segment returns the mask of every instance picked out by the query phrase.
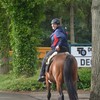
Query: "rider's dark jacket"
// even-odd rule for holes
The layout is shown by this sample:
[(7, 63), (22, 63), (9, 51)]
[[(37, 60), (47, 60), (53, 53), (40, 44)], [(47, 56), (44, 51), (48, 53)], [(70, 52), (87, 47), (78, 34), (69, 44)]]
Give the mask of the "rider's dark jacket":
[(51, 48), (54, 50), (56, 47), (57, 46), (61, 47), (60, 48), (64, 47), (68, 48), (67, 35), (63, 28), (61, 27), (57, 27), (53, 32), (50, 37), (51, 39)]

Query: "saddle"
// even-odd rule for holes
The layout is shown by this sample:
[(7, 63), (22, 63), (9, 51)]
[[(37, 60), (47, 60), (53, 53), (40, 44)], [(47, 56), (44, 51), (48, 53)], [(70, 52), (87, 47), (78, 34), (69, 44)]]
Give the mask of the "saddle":
[(49, 68), (53, 60), (52, 58), (59, 53), (55, 51), (52, 55), (49, 56), (46, 62), (46, 72), (50, 71), (49, 70)]
[[(49, 70), (49, 68), (53, 60), (53, 57), (57, 55), (59, 53), (55, 51), (52, 55), (49, 56), (46, 62), (46, 72), (50, 71)], [(65, 54), (69, 54), (69, 52), (65, 52)]]

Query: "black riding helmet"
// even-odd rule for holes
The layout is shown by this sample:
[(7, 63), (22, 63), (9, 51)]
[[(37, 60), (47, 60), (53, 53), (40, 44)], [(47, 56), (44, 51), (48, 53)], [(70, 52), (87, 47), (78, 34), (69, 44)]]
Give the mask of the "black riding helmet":
[(51, 22), (51, 24), (55, 24), (59, 25), (60, 24), (60, 20), (57, 18), (53, 19)]

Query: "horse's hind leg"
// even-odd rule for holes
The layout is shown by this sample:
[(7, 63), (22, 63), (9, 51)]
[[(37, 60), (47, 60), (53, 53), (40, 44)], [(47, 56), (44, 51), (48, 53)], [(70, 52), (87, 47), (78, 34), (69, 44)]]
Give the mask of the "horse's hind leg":
[(64, 96), (62, 91), (60, 94), (60, 98), (59, 96), (58, 100), (64, 100)]
[(48, 100), (50, 100), (51, 96), (51, 89), (50, 88), (51, 84), (48, 82), (46, 82), (48, 92), (47, 97)]
[(58, 99), (59, 100), (64, 100), (64, 94), (63, 96), (62, 86), (59, 84), (57, 84), (57, 91), (58, 91), (60, 95)]
[(51, 93), (49, 89), (47, 96), (47, 99), (50, 100), (51, 96)]

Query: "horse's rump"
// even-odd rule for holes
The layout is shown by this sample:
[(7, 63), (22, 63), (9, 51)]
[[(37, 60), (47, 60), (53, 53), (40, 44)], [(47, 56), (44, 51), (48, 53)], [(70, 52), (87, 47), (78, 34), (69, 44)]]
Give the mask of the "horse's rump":
[[(60, 73), (60, 77), (63, 77), (63, 74), (62, 76), (60, 72), (63, 72), (63, 68), (65, 60), (67, 55), (69, 55), (69, 53), (58, 53), (57, 55), (53, 57), (52, 63), (50, 65), (48, 73), (47, 71), (48, 78), (50, 81), (54, 82), (58, 79), (56, 79), (59, 75)], [(60, 80), (59, 79), (59, 81), (60, 81)]]

